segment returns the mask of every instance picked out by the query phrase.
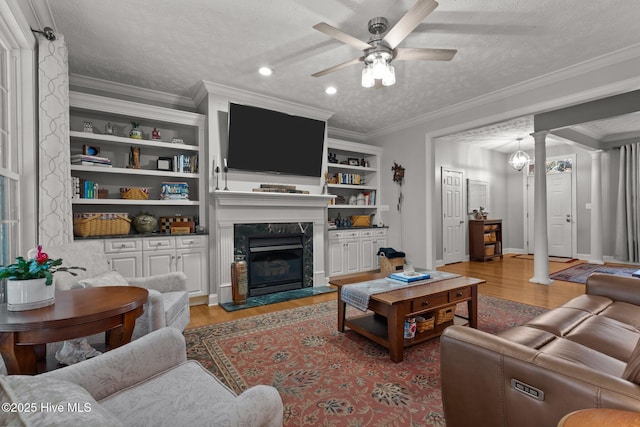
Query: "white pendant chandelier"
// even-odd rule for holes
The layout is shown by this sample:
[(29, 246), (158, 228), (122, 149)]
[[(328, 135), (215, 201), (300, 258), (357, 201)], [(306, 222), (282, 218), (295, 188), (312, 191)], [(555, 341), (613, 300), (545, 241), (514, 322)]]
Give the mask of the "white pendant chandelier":
[(518, 150), (511, 155), (509, 159), (509, 163), (515, 170), (520, 171), (530, 162), (530, 158), (528, 154), (520, 149), (520, 144), (523, 138), (518, 138)]

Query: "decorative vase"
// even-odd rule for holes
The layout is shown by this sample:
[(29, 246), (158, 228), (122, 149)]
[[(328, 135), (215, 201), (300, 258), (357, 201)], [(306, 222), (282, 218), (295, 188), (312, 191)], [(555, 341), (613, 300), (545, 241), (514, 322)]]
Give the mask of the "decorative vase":
[(140, 212), (133, 220), (132, 223), (136, 232), (143, 234), (147, 233), (151, 233), (156, 230), (158, 223), (157, 219), (149, 213), (144, 213)]
[(139, 125), (134, 124), (131, 130), (130, 129), (129, 137), (135, 139), (141, 139), (143, 138), (143, 134), (141, 129), (138, 127)]
[(236, 261), (231, 266), (232, 292), (233, 305), (241, 305), (246, 304), (248, 287), (247, 264), (242, 257), (236, 257)]
[(55, 282), (48, 286), (46, 284), (46, 278), (36, 278), (38, 279), (18, 280), (8, 279), (6, 292), (7, 300), (7, 311), (21, 311), (35, 309), (45, 307), (54, 304), (55, 300)]

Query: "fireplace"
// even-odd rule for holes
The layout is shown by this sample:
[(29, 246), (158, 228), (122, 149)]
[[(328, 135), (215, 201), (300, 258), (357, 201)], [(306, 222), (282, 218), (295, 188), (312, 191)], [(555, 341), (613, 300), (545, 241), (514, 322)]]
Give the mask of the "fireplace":
[(302, 288), (303, 284), (304, 249), (303, 244), (303, 234), (291, 234), (287, 235), (278, 235), (248, 236), (247, 240), (248, 254), (248, 296), (255, 296)]

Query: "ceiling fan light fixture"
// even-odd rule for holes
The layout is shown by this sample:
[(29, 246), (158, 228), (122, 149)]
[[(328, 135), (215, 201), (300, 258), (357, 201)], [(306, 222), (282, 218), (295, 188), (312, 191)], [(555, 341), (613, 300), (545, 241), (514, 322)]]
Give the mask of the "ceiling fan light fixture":
[(530, 158), (528, 154), (520, 149), (520, 143), (523, 138), (518, 138), (518, 150), (511, 155), (508, 162), (515, 170), (520, 171), (530, 162)]
[(259, 68), (259, 73), (264, 76), (268, 76), (272, 75), (273, 71), (271, 68), (264, 66)]
[(366, 88), (374, 87), (375, 83), (375, 79), (373, 74), (373, 70), (371, 65), (366, 65), (362, 72), (361, 85)]
[(383, 86), (390, 86), (396, 83), (395, 72), (394, 66), (388, 65), (387, 64), (387, 68), (386, 75), (382, 78), (382, 82)]

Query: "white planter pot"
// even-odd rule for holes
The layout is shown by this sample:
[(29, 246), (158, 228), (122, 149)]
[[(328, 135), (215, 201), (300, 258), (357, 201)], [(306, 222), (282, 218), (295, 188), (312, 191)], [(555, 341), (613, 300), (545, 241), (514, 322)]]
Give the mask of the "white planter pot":
[(45, 278), (21, 280), (7, 280), (7, 288), (6, 292), (7, 300), (7, 310), (12, 311), (19, 311), (35, 309), (51, 305), (55, 303), (55, 282), (47, 287)]

